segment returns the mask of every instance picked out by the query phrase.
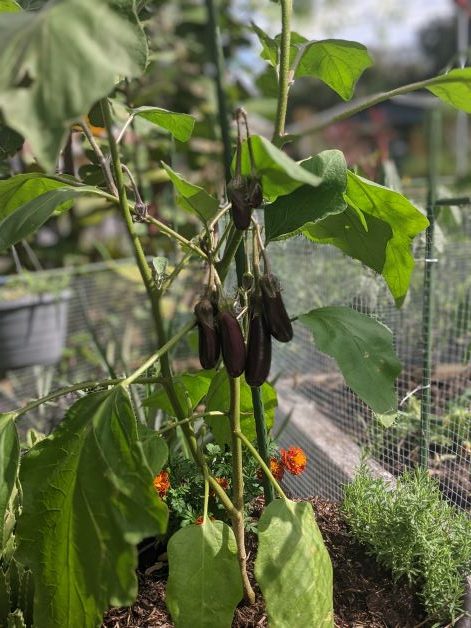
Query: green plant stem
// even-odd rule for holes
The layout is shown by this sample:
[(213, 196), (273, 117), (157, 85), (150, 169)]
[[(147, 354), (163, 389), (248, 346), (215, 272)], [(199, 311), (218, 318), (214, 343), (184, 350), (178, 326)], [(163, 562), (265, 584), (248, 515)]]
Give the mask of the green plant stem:
[[(261, 458), (268, 468), (269, 462), (267, 435), (263, 401), (261, 395), (261, 387), (251, 388), (251, 390), (257, 439), (258, 450)], [(264, 493), (265, 505), (268, 505), (274, 498), (273, 486), (268, 476), (264, 475), (262, 480)]]
[[(151, 270), (148, 264), (140, 241), (135, 231), (125, 187), (124, 176), (117, 143), (113, 134), (111, 111), (108, 99), (103, 99), (100, 103), (106, 127), (113, 168), (117, 185), (120, 209), (126, 225), (133, 249), (137, 264), (150, 300), (159, 349), (166, 345), (166, 336), (161, 309), (160, 294), (157, 286), (153, 279)], [(181, 421), (187, 418), (186, 414), (179, 401), (173, 382), (168, 353), (164, 353), (160, 357), (161, 372), (164, 378), (163, 385), (174, 411), (176, 417)], [(208, 472), (204, 455), (198, 445), (193, 430), (189, 424), (184, 424), (181, 428), (194, 459), (204, 474)], [(236, 509), (224, 490), (219, 485), (211, 475), (209, 479), (212, 488), (231, 516)]]
[(333, 123), (347, 119), (358, 113), (370, 108), (375, 105), (395, 97), (406, 94), (426, 88), (440, 81), (441, 77), (433, 77), (433, 78), (420, 81), (396, 88), (391, 90), (360, 98), (346, 105), (342, 105), (339, 112), (330, 115), (322, 114), (318, 116), (318, 121), (304, 128), (298, 133), (289, 133), (283, 136), (283, 143), (294, 141), (308, 135), (316, 133), (332, 125)]
[(214, 79), (217, 95), (219, 124), (223, 145), (224, 163), (226, 182), (230, 181), (231, 175), (231, 142), (229, 128), (229, 121), (227, 104), (223, 81), (224, 73), (224, 60), (217, 15), (217, 10), (215, 4), (215, 0), (205, 0), (208, 17), (208, 22), (209, 34), (208, 41), (215, 72)]
[(245, 435), (239, 430), (235, 432), (235, 436), (243, 442), (254, 458), (258, 461), (273, 487), (281, 498), (287, 500), (287, 498), (285, 494), (268, 467), (265, 463), (256, 449), (251, 443)]
[(278, 146), (282, 146), (284, 142), (283, 134), (284, 136), (290, 81), (290, 51), (291, 29), (292, 0), (281, 0), (281, 16), (282, 26), (280, 46), (280, 58), (278, 82), (278, 90), (277, 107), (274, 132), (273, 137), (273, 143)]
[(215, 265), (222, 283), (224, 282), (232, 262), (242, 240), (244, 232), (238, 230), (232, 225), (231, 231), (228, 237), (228, 241), (221, 260)]
[(208, 516), (208, 512), (209, 492), (209, 482), (207, 477), (205, 477), (204, 482), (204, 496), (203, 517), (203, 524), (205, 524)]
[[(153, 354), (136, 370), (119, 384), (123, 387), (127, 387), (134, 382), (149, 368), (160, 358), (160, 359), (176, 344), (182, 339), (184, 335), (194, 327), (196, 321), (191, 320), (176, 334)], [(164, 382), (164, 387), (167, 382)]]
[(233, 529), (237, 544), (237, 550), (242, 579), (244, 593), (244, 597), (248, 603), (254, 603), (255, 599), (255, 594), (251, 586), (247, 573), (247, 560), (245, 546), (244, 515), (244, 494), (243, 473), (242, 444), (236, 435), (240, 430), (240, 378), (233, 378), (229, 377), (230, 387), (230, 408), (229, 415), (231, 426), (232, 472), (233, 486), (233, 501), (236, 511), (233, 515), (232, 520)]
[(98, 159), (109, 190), (113, 195), (117, 196), (118, 192), (110, 168), (110, 166), (101, 149), (97, 143), (89, 126), (85, 119), (84, 119), (79, 123), (91, 147), (95, 153)]
[(184, 246), (188, 248), (193, 252), (199, 256), (207, 260), (207, 255), (196, 245), (192, 242), (157, 219), (151, 216), (147, 216), (145, 219), (146, 222), (153, 224), (159, 228), (161, 232), (172, 239), (177, 241)]
[[(109, 378), (102, 380), (87, 380), (69, 386), (63, 387), (52, 392), (47, 395), (33, 401), (14, 412), (17, 418), (38, 407), (44, 404), (77, 391), (88, 390), (88, 391), (114, 385), (120, 384), (126, 378)], [(135, 380), (132, 384), (141, 384), (162, 383), (162, 377), (143, 377)]]

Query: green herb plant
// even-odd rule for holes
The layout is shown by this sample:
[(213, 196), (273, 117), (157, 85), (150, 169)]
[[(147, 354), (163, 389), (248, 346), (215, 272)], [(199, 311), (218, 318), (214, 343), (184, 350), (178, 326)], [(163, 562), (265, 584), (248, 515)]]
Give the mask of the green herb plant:
[(359, 469), (357, 476), (351, 484), (346, 485), (342, 509), (355, 538), (367, 547), (369, 552), (383, 565), (390, 570), (396, 580), (403, 579), (416, 586), (430, 620), (446, 624), (456, 621), (463, 612), (462, 608), (466, 577), (471, 569), (471, 521), (467, 515), (443, 499), (437, 482), (424, 470), (418, 469), (404, 473), (393, 488), (382, 479), (373, 478), (365, 465)]
[[(427, 226), (427, 220), (408, 199), (349, 170), (340, 150), (330, 149), (296, 163), (282, 148), (299, 137), (284, 132), (289, 93), (293, 81), (308, 74), (325, 83), (345, 101), (353, 97), (356, 81), (373, 62), (366, 48), (355, 42), (334, 39), (310, 41), (291, 31), (292, 0), (281, 0), (281, 34), (273, 39), (254, 25), (263, 57), (276, 79), (277, 101), (272, 138), (250, 135), (247, 114), (236, 108), (235, 141), (231, 139), (216, 10), (212, 0), (206, 2), (215, 73), (220, 131), (224, 146), (226, 182), (223, 203), (163, 162), (162, 171), (175, 189), (177, 203), (200, 225), (200, 235), (190, 239), (150, 213), (123, 150), (131, 122), (142, 118), (171, 135), (176, 142), (187, 143), (195, 131), (194, 117), (154, 106), (127, 107), (128, 120), (120, 127), (115, 113), (130, 81), (144, 75), (148, 61), (148, 44), (140, 12), (143, 3), (130, 0), (59, 0), (33, 3), (34, 10), (24, 10), (13, 0), (0, 2), (0, 108), (3, 126), (26, 138), (38, 168), (0, 181), (0, 252), (29, 237), (53, 216), (68, 211), (75, 200), (86, 196), (111, 205), (122, 218), (147, 295), (157, 340), (156, 350), (136, 370), (104, 379), (73, 383), (0, 417), (0, 550), (4, 552), (0, 572), (0, 622), (42, 628), (85, 628), (99, 626), (109, 605), (130, 605), (137, 595), (136, 546), (142, 538), (166, 534), (169, 510), (152, 485), (168, 461), (168, 444), (176, 435), (200, 474), (203, 503), (202, 524), (180, 527), (168, 541), (169, 575), (166, 599), (174, 624), (178, 627), (206, 628), (230, 626), (238, 603), (253, 604), (255, 594), (247, 574), (245, 543), (244, 454), (252, 457), (263, 471), (265, 507), (258, 524), (258, 550), (254, 570), (271, 626), (333, 626), (331, 563), (309, 503), (290, 501), (270, 471), (267, 433), (274, 421), (276, 390), (267, 382), (273, 338), (286, 343), (301, 325), (310, 331), (318, 348), (336, 359), (348, 385), (378, 414), (396, 410), (394, 383), (401, 367), (394, 353), (391, 332), (374, 319), (344, 307), (322, 307), (306, 312), (286, 311), (276, 269), (270, 266), (270, 245), (299, 234), (314, 243), (332, 244), (383, 276), (398, 307), (406, 296), (414, 262), (410, 241)], [(338, 116), (316, 125), (313, 131), (399, 94), (426, 89), (451, 106), (470, 112), (471, 69), (465, 68), (353, 102)], [(72, 392), (81, 394), (56, 429), (21, 456), (15, 421), (30, 410)], [(195, 259), (206, 271), (197, 312), (179, 325), (163, 318), (162, 300)], [(103, 179), (98, 185), (58, 173), (58, 157), (72, 126), (80, 129)], [(184, 253), (170, 274), (162, 257), (149, 264), (140, 236), (152, 227), (157, 239), (168, 239)], [(171, 355), (197, 325), (201, 371), (174, 373)], [(231, 472), (227, 489), (219, 484), (205, 445), (208, 434), (222, 450), (230, 450)], [(13, 565), (19, 565), (34, 585), (33, 617), (13, 592)], [(145, 385), (144, 407), (165, 413), (166, 420), (155, 429), (136, 418), (137, 396), (129, 391)], [(209, 499), (216, 499), (226, 516), (210, 520)], [(97, 141), (88, 122), (98, 116), (104, 137)], [(146, 26), (153, 22), (146, 6)], [(237, 290), (229, 284), (236, 273)], [(205, 431), (194, 427), (204, 421)]]

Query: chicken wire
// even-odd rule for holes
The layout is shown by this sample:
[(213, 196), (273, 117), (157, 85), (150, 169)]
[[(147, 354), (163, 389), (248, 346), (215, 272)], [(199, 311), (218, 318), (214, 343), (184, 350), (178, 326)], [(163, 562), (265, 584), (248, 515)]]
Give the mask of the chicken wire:
[[(365, 449), (391, 473), (396, 474), (418, 462), (420, 439), (420, 403), (422, 368), (422, 325), (424, 242), (419, 240), (415, 245), (416, 264), (408, 296), (402, 308), (396, 308), (382, 279), (330, 246), (315, 246), (300, 237), (281, 243), (270, 244), (269, 251), (274, 270), (281, 279), (288, 310), (295, 314), (326, 305), (350, 306), (385, 323), (393, 331), (395, 347), (404, 367), (397, 383), (400, 412), (393, 427), (385, 429), (362, 401), (346, 387), (333, 359), (316, 350), (308, 330), (297, 324), (293, 343), (274, 346), (272, 377), (287, 379), (300, 395), (313, 401), (316, 409)], [(72, 277), (73, 296), (70, 302), (67, 344), (62, 361), (56, 367), (33, 367), (9, 372), (0, 381), (0, 411), (8, 411), (63, 385), (109, 375), (107, 364), (113, 365), (118, 375), (126, 374), (156, 347), (147, 299), (132, 261), (92, 264), (75, 271)], [(471, 507), (471, 485), (470, 468), (471, 446), (470, 420), (471, 410), (471, 260), (469, 254), (471, 235), (471, 212), (463, 211), (461, 228), (439, 235), (434, 289), (433, 320), (433, 358), (431, 434), (429, 468), (437, 477), (446, 497), (461, 507)], [(306, 475), (296, 478), (292, 488), (299, 494), (307, 496), (315, 492), (334, 499), (339, 498), (344, 477), (333, 464), (289, 422), (278, 437), (281, 445), (303, 444), (311, 460)], [(201, 287), (201, 281), (193, 268), (173, 285), (171, 296), (165, 297), (162, 306), (171, 328), (177, 328), (190, 316), (191, 306)], [(47, 432), (57, 423), (74, 397), (70, 396), (35, 410), (22, 419), (20, 427), (32, 426)], [(195, 334), (191, 334), (174, 354), (180, 368), (197, 368)], [(312, 414), (312, 434), (316, 429), (316, 419)], [(278, 426), (286, 417), (278, 416)]]
[[(313, 401), (312, 434), (316, 431), (316, 411), (321, 412), (394, 475), (418, 463), (420, 458), (420, 411), (423, 350), (424, 240), (415, 243), (414, 255), (416, 263), (408, 296), (401, 309), (396, 308), (383, 280), (343, 255), (334, 247), (316, 246), (299, 239), (269, 246), (272, 262), (284, 285), (284, 295), (290, 312), (297, 313), (328, 305), (350, 306), (385, 323), (393, 332), (396, 351), (403, 365), (403, 370), (397, 381), (399, 413), (393, 426), (386, 430), (368, 407), (346, 386), (334, 360), (317, 350), (311, 341), (307, 330), (297, 325), (294, 340), (288, 348), (276, 346), (274, 361), (277, 372), (288, 378), (299, 393)], [(460, 228), (449, 231), (438, 229), (432, 308), (432, 361), (429, 470), (436, 477), (447, 499), (464, 508), (471, 508), (471, 283), (471, 210), (463, 208)], [(307, 443), (312, 465), (311, 482), (324, 497), (336, 499), (342, 494), (338, 470), (322, 453)], [(289, 422), (278, 439), (287, 446), (303, 436)], [(298, 495), (309, 496), (310, 486), (296, 480), (290, 484)]]

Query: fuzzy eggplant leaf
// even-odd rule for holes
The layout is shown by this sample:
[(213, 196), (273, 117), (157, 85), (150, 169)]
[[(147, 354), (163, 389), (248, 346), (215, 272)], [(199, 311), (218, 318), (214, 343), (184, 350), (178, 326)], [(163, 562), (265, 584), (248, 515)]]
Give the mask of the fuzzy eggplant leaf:
[[(120, 386), (110, 390), (97, 392), (81, 398), (70, 409), (64, 419), (51, 435), (34, 446), (22, 459), (20, 478), (23, 489), (23, 510), (17, 526), (18, 559), (33, 572), (35, 591), (34, 621), (36, 628), (93, 628), (100, 625), (104, 611), (111, 605), (130, 605), (137, 594), (136, 566), (137, 562), (136, 545), (143, 537), (165, 533), (168, 516), (167, 507), (159, 498), (152, 484), (153, 474), (145, 463), (144, 453), (138, 438), (136, 422), (127, 393)], [(163, 456), (160, 466), (167, 460)]]
[(327, 215), (343, 211), (346, 206), (344, 198), (347, 182), (347, 167), (343, 153), (338, 150), (327, 150), (302, 162), (301, 166), (322, 179), (322, 183), (316, 189), (309, 185), (304, 185), (287, 195), (280, 196), (272, 203), (266, 206), (264, 212), (266, 241), (285, 239), (300, 233), (307, 223), (312, 223), (321, 220)]
[(189, 140), (193, 132), (195, 121), (194, 117), (190, 115), (181, 113), (177, 113), (156, 107), (143, 106), (131, 111), (131, 115), (140, 117), (168, 131), (174, 137), (181, 142), (185, 142)]
[[(322, 182), (322, 178), (300, 165), (262, 136), (254, 135), (251, 140), (256, 172), (262, 179), (263, 194), (266, 201), (273, 202), (278, 196), (288, 194), (304, 184), (313, 187), (318, 187)], [(246, 139), (242, 144), (241, 169), (242, 174), (249, 175), (252, 171), (248, 143)], [(235, 157), (231, 166), (235, 172)]]
[(262, 47), (262, 50), (260, 54), (260, 57), (268, 62), (272, 67), (276, 67), (278, 65), (279, 51), (279, 45), (274, 38), (272, 38), (264, 31), (254, 23), (252, 21), (251, 25), (252, 29), (257, 36)]
[(181, 175), (177, 173), (169, 166), (162, 162), (162, 164), (177, 192), (177, 203), (185, 210), (197, 215), (203, 222), (210, 220), (217, 212), (219, 208), (219, 204), (218, 200), (209, 194), (201, 187), (186, 181)]
[(12, 494), (15, 488), (19, 466), (20, 450), (19, 440), (15, 424), (15, 419), (16, 415), (13, 413), (0, 414), (0, 553), (3, 549), (7, 539), (4, 538), (5, 522), (6, 515)]
[[(226, 370), (222, 369), (214, 377), (208, 390), (206, 406), (207, 411), (220, 411), (228, 414), (230, 405), (230, 386)], [(240, 394), (241, 430), (250, 441), (256, 439), (255, 421), (253, 413), (252, 391), (242, 374), (240, 378)], [(210, 427), (213, 435), (217, 443), (222, 446), (231, 443), (231, 437), (229, 420), (228, 416), (217, 416), (215, 417), (205, 417), (205, 421)], [(266, 381), (261, 388), (261, 395), (265, 412), (265, 420), (268, 431), (273, 425), (277, 403), (277, 396), (275, 388)]]
[(454, 69), (447, 73), (430, 79), (425, 87), (441, 100), (459, 110), (471, 113), (471, 68)]
[(137, 423), (137, 431), (140, 444), (146, 461), (151, 474), (154, 478), (159, 473), (168, 457), (168, 448), (165, 440), (154, 430), (148, 427), (139, 421)]
[(358, 214), (352, 207), (348, 207), (342, 212), (328, 216), (315, 224), (311, 223), (304, 226), (301, 232), (309, 239), (317, 243), (328, 244), (335, 246), (351, 257), (359, 260), (366, 265), (381, 274), (383, 270), (386, 258), (386, 247), (392, 236), (392, 230), (387, 223), (373, 216)]
[(0, 14), (0, 105), (6, 124), (28, 138), (36, 157), (47, 170), (53, 170), (60, 149), (70, 124), (80, 116), (86, 114), (95, 102), (109, 94), (120, 76), (133, 77), (142, 74), (147, 60), (147, 45), (145, 36), (132, 10), (132, 2), (81, 0), (60, 0), (45, 4), (40, 10)]
[(315, 519), (312, 507), (308, 502), (296, 502), (276, 499), (263, 512), (258, 525), (259, 548), (255, 564), (255, 575), (261, 589), (267, 608), (269, 624), (272, 628), (285, 628), (289, 626), (310, 626), (318, 628), (333, 628), (333, 577), (331, 561)]
[(305, 225), (302, 232), (306, 237), (316, 242), (334, 245), (350, 256), (359, 260), (383, 276), (398, 307), (402, 304), (408, 291), (411, 274), (415, 264), (412, 249), (412, 239), (427, 227), (429, 221), (409, 200), (399, 193), (367, 180), (349, 171), (345, 200), (349, 206), (344, 212), (329, 216), (314, 224)]
[(22, 10), (20, 5), (14, 0), (0, 0), (0, 13), (18, 12)]
[(371, 66), (373, 62), (365, 46), (356, 42), (344, 40), (329, 39), (327, 40), (313, 41), (306, 45), (296, 68), (295, 74), (296, 78), (307, 76), (313, 76), (323, 81), (345, 100), (349, 100), (353, 95), (356, 83), (365, 69)]
[(20, 206), (28, 202), (49, 191), (68, 186), (63, 182), (59, 182), (40, 173), (30, 173), (28, 174), (20, 174), (4, 180), (0, 180), (0, 220), (2, 220)]
[[(211, 369), (207, 370), (203, 370), (193, 373), (185, 373), (175, 376), (173, 380), (175, 391), (181, 406), (193, 410), (207, 393), (210, 386), (211, 382), (215, 375), (215, 371)], [(144, 400), (142, 405), (160, 409), (171, 415), (175, 414), (174, 413), (173, 407), (163, 386), (159, 386), (158, 390)]]
[(396, 410), (397, 404), (394, 382), (403, 368), (394, 351), (392, 333), (385, 325), (370, 317), (347, 307), (323, 307), (311, 311), (298, 317), (299, 321), (311, 331), (317, 348), (335, 359), (349, 387), (376, 413), (386, 413)]
[[(106, 196), (99, 188), (88, 186), (74, 187), (63, 184), (57, 187), (56, 182), (44, 177), (38, 177), (20, 186), (15, 193), (10, 194), (12, 187), (7, 185), (3, 188), (5, 192), (3, 197), (7, 199), (7, 203), (0, 211), (0, 253), (34, 232), (42, 226), (55, 212), (64, 211), (69, 208), (77, 197), (84, 195), (91, 195)], [(0, 199), (2, 198), (2, 183), (8, 184), (19, 177), (28, 175), (19, 175), (4, 182), (0, 181)], [(41, 188), (49, 190), (43, 193), (40, 192)], [(32, 196), (33, 192), (38, 192), (38, 196)], [(19, 202), (24, 198), (29, 200)]]
[(181, 529), (172, 536), (168, 544), (169, 575), (166, 594), (166, 602), (176, 628), (230, 628), (235, 609), (242, 597), (242, 582), (237, 557), (236, 541), (232, 529), (221, 521), (208, 521), (201, 525), (191, 525)]

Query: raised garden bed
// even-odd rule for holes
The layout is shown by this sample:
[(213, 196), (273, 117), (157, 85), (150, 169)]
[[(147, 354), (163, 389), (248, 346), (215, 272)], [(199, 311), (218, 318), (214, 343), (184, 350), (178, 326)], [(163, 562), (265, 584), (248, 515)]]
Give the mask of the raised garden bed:
[[(392, 580), (390, 574), (379, 566), (374, 559), (368, 556), (364, 548), (354, 542), (336, 503), (321, 498), (315, 497), (310, 499), (316, 513), (317, 520), (332, 560), (334, 572), (334, 599), (335, 627), (340, 628), (385, 628), (410, 628), (420, 626), (425, 628), (432, 624), (425, 622), (425, 615), (413, 590), (402, 584), (395, 584)], [(156, 557), (156, 562), (139, 574), (139, 597), (131, 608), (113, 608), (105, 616), (103, 627), (110, 628), (138, 627), (143, 628), (169, 628), (173, 625), (165, 605), (165, 592), (167, 573), (167, 564), (164, 554)], [(256, 585), (257, 593), (257, 604), (251, 607), (240, 605), (236, 612), (233, 627), (267, 627), (268, 623), (262, 598)], [(250, 572), (253, 581), (253, 563), (256, 553), (256, 535), (250, 535), (247, 540)]]

